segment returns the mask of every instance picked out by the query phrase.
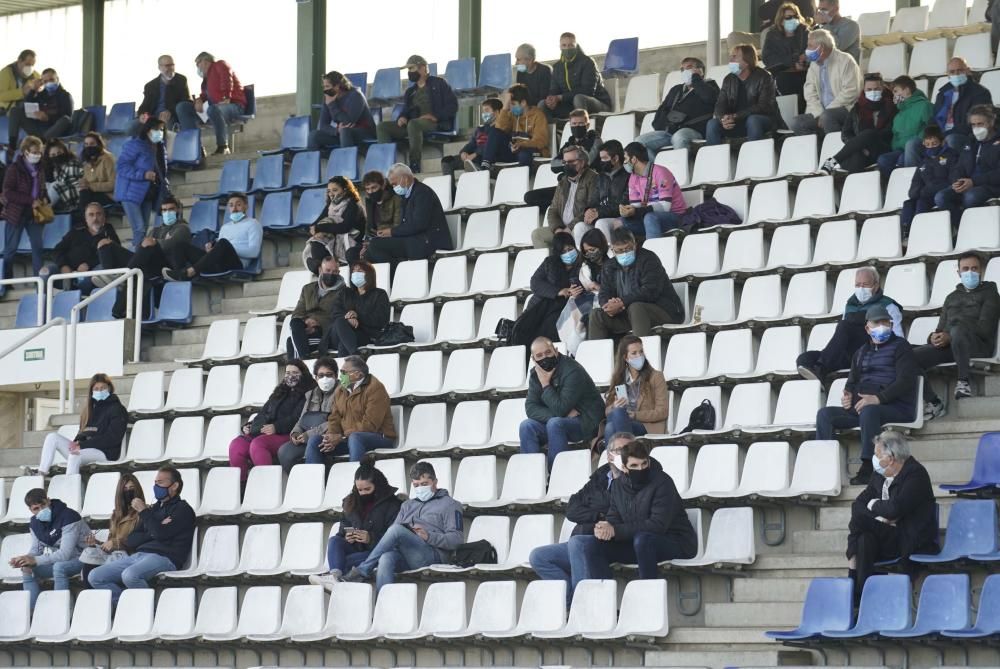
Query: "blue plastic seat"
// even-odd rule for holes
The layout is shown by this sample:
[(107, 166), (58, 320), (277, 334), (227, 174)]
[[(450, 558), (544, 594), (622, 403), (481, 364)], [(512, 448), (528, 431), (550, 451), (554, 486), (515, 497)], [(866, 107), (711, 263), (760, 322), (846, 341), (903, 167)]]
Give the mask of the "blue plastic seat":
[(134, 102), (120, 102), (112, 105), (110, 111), (107, 115), (104, 132), (108, 134), (122, 134), (126, 133), (136, 116), (136, 106)]
[(198, 167), (202, 159), (201, 133), (199, 129), (181, 130), (176, 136), (168, 163), (171, 168), (192, 169)]
[(319, 150), (298, 153), (294, 155), (289, 172), (287, 185), (283, 188), (287, 190), (315, 186), (320, 184), (321, 166), (321, 155)]
[(120, 157), (124, 145), (130, 138), (126, 136), (114, 136), (109, 139), (107, 143), (107, 149), (115, 156), (116, 160)]
[(249, 281), (258, 275), (263, 271), (262, 264), (262, 259), (259, 255), (246, 268), (211, 274), (202, 274), (196, 278), (195, 282), (224, 283), (228, 281)]
[(293, 228), (292, 219), (292, 194), (289, 190), (281, 192), (273, 192), (266, 195), (258, 217), (265, 231), (285, 231)]
[(995, 502), (991, 500), (959, 500), (951, 507), (944, 544), (940, 553), (936, 555), (926, 554), (914, 554), (908, 558), (914, 563), (937, 564), (955, 561), (974, 555), (992, 554), (997, 552), (997, 515)]
[(80, 302), (82, 293), (78, 290), (66, 290), (54, 295), (52, 302), (52, 318), (62, 317), (69, 322), (72, 308)]
[(911, 584), (909, 576), (892, 574), (870, 576), (864, 585), (856, 624), (848, 630), (824, 630), (821, 636), (825, 639), (835, 639), (852, 640), (875, 636), (885, 631), (908, 629), (911, 624)]
[(400, 68), (385, 68), (376, 70), (373, 82), (371, 94), (370, 104), (389, 104), (398, 99), (401, 95), (402, 90), (401, 85)]
[[(91, 114), (93, 122), (92, 125), (92, 130), (101, 134), (104, 134), (106, 130), (106, 125), (107, 111), (105, 105), (94, 105), (83, 108)], [(6, 129), (0, 137), (7, 138)]]
[(628, 76), (634, 74), (638, 71), (638, 37), (615, 39), (610, 42), (606, 56), (602, 73), (605, 77), (613, 77)]
[(294, 227), (307, 227), (317, 222), (325, 213), (327, 204), (326, 199), (326, 188), (316, 188), (303, 191), (299, 198), (293, 223)]
[(250, 160), (244, 159), (240, 160), (228, 160), (223, 164), (222, 173), (220, 177), (218, 190), (212, 194), (197, 194), (198, 199), (218, 199), (227, 196), (231, 193), (244, 193), (248, 191), (250, 179), (249, 175), (250, 169)]
[(280, 149), (269, 151), (261, 151), (261, 155), (267, 155), (280, 154), (286, 151), (293, 151), (306, 150), (308, 143), (308, 138), (311, 120), (310, 116), (295, 116), (287, 119), (284, 124), (281, 137)]
[(789, 631), (765, 631), (766, 636), (781, 641), (799, 641), (818, 637), (824, 631), (842, 631), (850, 629), (853, 622), (852, 604), (853, 582), (850, 578), (815, 578), (810, 583), (803, 606), (801, 621), (796, 629)]
[(336, 148), (332, 150), (327, 164), (326, 177), (327, 180), (335, 176), (340, 176), (353, 181), (358, 179), (358, 170), (357, 166), (358, 150), (358, 146)]
[(154, 311), (156, 316), (144, 321), (144, 325), (187, 325), (193, 320), (192, 299), (192, 283), (187, 281), (166, 283), (163, 287), (158, 308)]
[(475, 58), (466, 58), (449, 61), (446, 66), (444, 77), (454, 91), (456, 95), (470, 95), (476, 93), (476, 67)]
[(36, 327), (42, 325), (38, 320), (37, 314), (38, 304), (38, 297), (37, 293), (32, 293), (21, 297), (18, 303), (15, 319), (15, 328), (21, 328)]
[(364, 172), (377, 171), (387, 176), (389, 168), (396, 162), (396, 143), (377, 143), (370, 146), (366, 155), (364, 168)]
[(368, 74), (367, 72), (352, 73), (348, 73), (344, 75), (351, 83), (353, 87), (357, 88), (364, 94), (366, 95)]
[(512, 84), (511, 53), (489, 55), (482, 58), (480, 69), (477, 93), (482, 94), (490, 92), (503, 91), (509, 88)]
[(255, 193), (272, 190), (276, 190), (282, 188), (284, 184), (284, 164), (282, 155), (267, 155), (257, 159), (254, 166), (254, 174), (252, 187), (248, 193)]
[(44, 249), (50, 251), (54, 249), (63, 238), (70, 230), (72, 225), (71, 214), (57, 214), (53, 221), (43, 227), (43, 233), (42, 237)]
[(943, 490), (955, 493), (965, 493), (996, 494), (1000, 493), (1000, 432), (988, 432), (981, 436), (977, 449), (971, 478), (967, 483), (959, 484), (943, 484), (938, 486)]
[(210, 200), (196, 202), (192, 206), (188, 218), (188, 222), (192, 235), (204, 230), (209, 230), (217, 233), (219, 225), (219, 210), (217, 202)]
[(256, 107), (255, 84), (247, 84), (243, 86), (244, 95), (246, 102), (244, 109), (244, 113), (238, 116), (238, 121), (242, 124), (254, 119), (256, 115)]
[(935, 574), (927, 577), (924, 581), (920, 593), (916, 619), (911, 627), (901, 630), (886, 630), (880, 635), (886, 638), (916, 638), (930, 636), (946, 630), (957, 630), (969, 628), (969, 614), (971, 602), (969, 574)]
[(9, 139), (9, 118), (5, 115), (0, 116), (0, 143), (6, 145)]
[(90, 304), (85, 307), (85, 313), (82, 320), (85, 322), (99, 322), (116, 320), (113, 315), (112, 311), (117, 297), (117, 291), (113, 289), (102, 294), (96, 298)]
[(942, 630), (942, 636), (961, 639), (984, 639), (1000, 634), (1000, 574), (991, 574), (985, 579), (980, 594), (977, 618), (974, 626), (964, 629)]
[[(0, 257), (0, 278), (4, 277), (4, 260)], [(4, 296), (6, 292), (6, 285), (0, 284), (0, 299)], [(0, 243), (0, 253), (2, 253), (4, 244)], [(1, 224), (2, 222), (5, 226), (5, 222), (0, 221)], [(0, 234), (2, 234), (2, 230), (0, 230)]]

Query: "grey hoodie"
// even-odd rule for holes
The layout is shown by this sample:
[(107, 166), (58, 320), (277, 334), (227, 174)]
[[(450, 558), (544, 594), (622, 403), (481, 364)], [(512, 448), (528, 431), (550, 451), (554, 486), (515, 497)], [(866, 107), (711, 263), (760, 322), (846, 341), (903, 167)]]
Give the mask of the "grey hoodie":
[(451, 497), (446, 489), (439, 488), (431, 499), (426, 502), (422, 502), (416, 499), (410, 499), (404, 502), (394, 524), (411, 525), (418, 525), (428, 533), (427, 543), (442, 551), (452, 551), (464, 541), (463, 526), (462, 505)]

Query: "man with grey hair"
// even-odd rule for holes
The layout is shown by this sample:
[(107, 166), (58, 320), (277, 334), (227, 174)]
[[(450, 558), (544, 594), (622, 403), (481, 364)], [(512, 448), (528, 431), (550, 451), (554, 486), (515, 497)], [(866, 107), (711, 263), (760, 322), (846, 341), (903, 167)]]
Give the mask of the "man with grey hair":
[(197, 129), (199, 125), (199, 114), (206, 114), (215, 132), (217, 147), (213, 155), (225, 155), (230, 153), (228, 142), (228, 125), (245, 113), (247, 99), (242, 85), (230, 66), (223, 60), (216, 60), (211, 53), (202, 52), (194, 59), (198, 74), (202, 78), (200, 95), (192, 101), (180, 101), (176, 107), (176, 115), (182, 130)]
[(805, 57), (810, 62), (803, 91), (806, 105), (805, 113), (792, 118), (791, 128), (795, 133), (806, 133), (820, 131), (827, 133), (840, 131), (859, 95), (862, 87), (862, 74), (858, 64), (852, 56), (836, 48), (830, 31), (820, 29), (809, 33)]
[(850, 55), (859, 63), (861, 59), (861, 33), (859, 24), (851, 18), (845, 17), (840, 14), (840, 0), (819, 0), (815, 19), (818, 26), (830, 32), (834, 38), (837, 48)]
[(379, 448), (392, 448), (397, 435), (391, 411), (390, 397), (384, 385), (375, 377), (370, 374), (368, 366), (359, 355), (346, 356), (340, 367), (339, 381), (341, 388), (336, 391), (327, 422), (327, 430), (320, 444), (311, 442), (306, 446), (305, 459), (307, 464), (327, 463), (331, 456), (348, 455), (351, 462), (360, 461), (366, 452)]
[(159, 75), (144, 85), (143, 92), (143, 99), (137, 110), (137, 119), (134, 125), (132, 134), (150, 116), (155, 116), (164, 122), (171, 129), (177, 119), (176, 108), (179, 103), (189, 101), (191, 97), (186, 77), (182, 74), (176, 73), (174, 59), (169, 55), (164, 54), (159, 57), (157, 63)]
[(855, 583), (854, 591), (855, 605), (859, 602), (863, 586), (878, 561), (902, 559), (904, 568), (908, 565), (907, 558), (913, 554), (935, 554), (939, 551), (936, 506), (934, 493), (927, 470), (912, 456), (906, 438), (900, 433), (888, 429), (876, 437), (872, 463), (874, 470), (865, 488), (853, 502), (846, 555), (848, 560), (849, 576)]
[(847, 368), (854, 352), (868, 341), (869, 337), (865, 329), (865, 311), (875, 305), (881, 305), (886, 309), (891, 318), (893, 332), (899, 337), (904, 337), (902, 325), (902, 307), (891, 298), (883, 294), (878, 273), (874, 267), (865, 266), (857, 269), (855, 273), (855, 288), (844, 309), (843, 315), (829, 341), (822, 351), (806, 351), (799, 356), (797, 362), (799, 374), (808, 379), (817, 379), (824, 383), (828, 375), (838, 370)]
[(528, 88), (530, 105), (538, 105), (548, 94), (551, 84), (552, 66), (537, 61), (535, 47), (527, 42), (517, 47), (515, 54), (516, 84), (524, 84)]
[(546, 213), (546, 225), (534, 230), (531, 235), (534, 248), (545, 248), (550, 244), (556, 232), (566, 232), (571, 233), (576, 224), (583, 221), (586, 210), (596, 206), (598, 198), (598, 173), (589, 166), (587, 154), (577, 145), (568, 145), (562, 148), (563, 177), (556, 186), (552, 201)]

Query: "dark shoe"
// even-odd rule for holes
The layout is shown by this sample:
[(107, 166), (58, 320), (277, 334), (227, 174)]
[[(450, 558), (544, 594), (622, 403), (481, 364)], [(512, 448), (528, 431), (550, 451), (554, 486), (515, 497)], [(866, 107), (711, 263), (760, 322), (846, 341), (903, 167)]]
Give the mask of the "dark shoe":
[(366, 581), (367, 577), (359, 571), (357, 567), (353, 567), (350, 572), (340, 578), (341, 582), (361, 583)]
[(219, 145), (215, 150), (212, 155), (230, 155), (231, 151), (228, 145)]
[(928, 401), (924, 403), (923, 411), (924, 421), (930, 421), (936, 418), (946, 415), (947, 410), (943, 402), (939, 398), (932, 402)]
[(967, 380), (959, 379), (956, 384), (954, 394), (955, 399), (972, 398), (974, 394), (970, 384)]
[(409, 164), (411, 171), (415, 174), (421, 173), (421, 161), (411, 161)]
[(850, 479), (850, 484), (854, 486), (861, 485), (867, 485), (874, 471), (873, 466), (870, 460), (863, 461), (857, 474)]
[(170, 282), (174, 282), (187, 281), (188, 279), (185, 269), (177, 269), (163, 268), (162, 273), (161, 273), (164, 280)]

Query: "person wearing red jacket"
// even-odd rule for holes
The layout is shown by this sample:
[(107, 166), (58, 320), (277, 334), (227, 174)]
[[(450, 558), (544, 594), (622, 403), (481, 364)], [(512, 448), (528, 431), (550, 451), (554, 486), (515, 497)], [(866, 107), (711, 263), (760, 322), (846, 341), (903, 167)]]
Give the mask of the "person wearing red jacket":
[(200, 95), (191, 101), (185, 101), (177, 103), (176, 112), (182, 130), (195, 129), (199, 127), (199, 113), (206, 113), (215, 131), (217, 147), (214, 155), (229, 154), (228, 137), (228, 125), (245, 112), (246, 100), (244, 90), (238, 78), (228, 64), (222, 60), (215, 60), (214, 56), (207, 52), (201, 52), (196, 58), (195, 64), (199, 75), (202, 79)]

